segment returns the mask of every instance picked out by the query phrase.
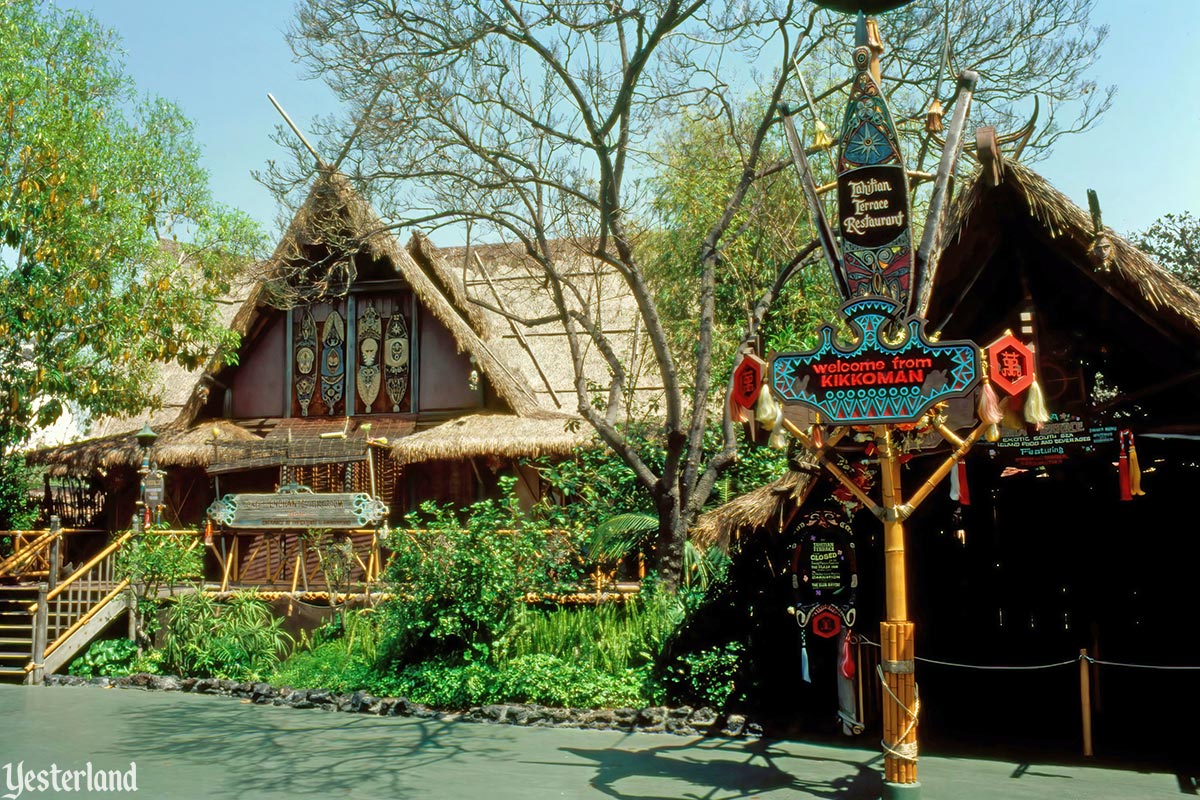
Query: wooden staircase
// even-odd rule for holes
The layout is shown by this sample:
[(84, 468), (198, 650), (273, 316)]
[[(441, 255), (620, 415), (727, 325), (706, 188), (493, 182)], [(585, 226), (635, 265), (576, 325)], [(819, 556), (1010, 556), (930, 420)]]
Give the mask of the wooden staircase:
[(122, 545), (132, 537), (132, 531), (118, 537), (70, 575), (58, 580), (63, 529), (54, 520), (50, 529), (27, 540), (10, 556), (0, 564), (0, 616), (0, 682), (40, 683), (46, 675), (62, 668), (97, 635), (120, 615), (127, 612), (133, 603), (127, 580), (117, 580), (114, 573), (115, 555)]
[(38, 586), (29, 584), (0, 586), (0, 682), (24, 682), (28, 674), (26, 667), (31, 663), (34, 621), (28, 607), (37, 602)]

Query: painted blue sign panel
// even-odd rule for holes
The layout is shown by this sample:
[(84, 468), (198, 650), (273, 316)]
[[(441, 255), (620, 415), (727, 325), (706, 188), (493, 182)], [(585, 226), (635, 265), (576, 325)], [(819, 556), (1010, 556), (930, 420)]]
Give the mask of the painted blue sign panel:
[(900, 305), (889, 297), (867, 297), (850, 300), (841, 309), (857, 341), (850, 348), (837, 345), (833, 327), (824, 324), (818, 331), (820, 346), (808, 352), (775, 354), (770, 360), (769, 386), (780, 403), (806, 406), (822, 414), (822, 423), (865, 425), (916, 422), (934, 405), (945, 400), (970, 394), (982, 377), (979, 350), (971, 341), (929, 342), (924, 333), (924, 320), (914, 317), (893, 322)]

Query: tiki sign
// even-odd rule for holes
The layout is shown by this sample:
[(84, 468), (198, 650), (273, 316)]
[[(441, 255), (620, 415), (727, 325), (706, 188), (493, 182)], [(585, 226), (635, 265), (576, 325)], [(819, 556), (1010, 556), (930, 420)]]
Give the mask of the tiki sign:
[(906, 313), (911, 309), (913, 254), (907, 177), (901, 156), (897, 134), (889, 109), (870, 71), (870, 49), (864, 45), (853, 52), (856, 72), (843, 122), (838, 155), (838, 197), (843, 273), (851, 297), (877, 295), (892, 298)]
[(930, 342), (925, 336), (924, 321), (913, 316), (894, 324), (898, 303), (885, 297), (867, 297), (850, 301), (841, 309), (857, 341), (845, 347), (836, 341), (834, 329), (826, 324), (819, 329), (820, 346), (807, 352), (775, 354), (771, 359), (769, 383), (773, 395), (785, 405), (801, 405), (820, 413), (824, 423), (865, 425), (916, 422), (936, 403), (970, 394), (982, 376), (978, 348), (970, 341)]
[(266, 494), (228, 494), (214, 502), (208, 509), (208, 516), (215, 522), (230, 528), (297, 529), (312, 528), (355, 529), (377, 524), (389, 513), (387, 505), (365, 493), (324, 493), (298, 492)]

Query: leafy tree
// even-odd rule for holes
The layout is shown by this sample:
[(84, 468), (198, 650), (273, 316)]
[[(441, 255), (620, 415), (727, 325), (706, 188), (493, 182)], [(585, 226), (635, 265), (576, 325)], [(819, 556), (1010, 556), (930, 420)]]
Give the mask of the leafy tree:
[[(308, 0), (300, 4), (289, 38), (294, 51), (341, 99), (346, 113), (313, 123), (323, 149), (395, 227), (467, 225), (493, 238), (517, 244), (543, 274), (575, 360), (578, 409), (649, 494), (659, 521), (655, 550), (660, 574), (669, 588), (678, 580), (686, 532), (736, 455), (735, 427), (725, 414), (721, 449), (707, 451), (703, 437), (730, 363), (716, 348), (718, 309), (730, 281), (732, 245), (741, 239), (754, 204), (772, 196), (757, 187), (790, 168), (779, 156), (776, 104), (800, 96), (794, 77), (797, 64), (808, 70), (819, 102), (834, 105), (847, 80), (851, 20), (802, 2), (547, 2)], [(905, 131), (915, 135), (914, 168), (934, 163), (936, 140), (918, 132), (927, 102), (937, 96), (948, 109), (955, 71), (975, 67), (983, 77), (977, 104), (986, 119), (1002, 125), (1025, 115), (1035, 92), (1050, 102), (1028, 150), (1043, 153), (1059, 135), (1088, 126), (1108, 106), (1085, 75), (1106, 32), (1087, 23), (1091, 0), (970, 0), (949, 5), (939, 0), (921, 0), (885, 18), (891, 45), (885, 83)], [(730, 171), (702, 186), (691, 208), (665, 222), (684, 231), (672, 248), (690, 266), (676, 274), (694, 287), (660, 307), (649, 267), (655, 257), (654, 171), (688, 172), (698, 165), (688, 157), (662, 158), (655, 144), (685, 116), (726, 132), (720, 147), (734, 156)], [(662, 389), (652, 464), (622, 422), (630, 415), (623, 402), (637, 379), (607, 339), (572, 265), (582, 253), (600, 261), (624, 278), (648, 340), (649, 380)], [(749, 315), (739, 340), (753, 340), (773, 302), (816, 247), (809, 243), (784, 260), (778, 253), (745, 274), (753, 304), (738, 302), (727, 313)], [(312, 158), (295, 142), (296, 168), (275, 165), (264, 179), (282, 197), (296, 200), (313, 173)], [(603, 353), (611, 373), (606, 402), (597, 404), (582, 366), (589, 351)], [(665, 317), (671, 303), (688, 310), (689, 327), (669, 325)]]
[(213, 202), (190, 123), (175, 105), (155, 97), (139, 98), (116, 56), (118, 38), (85, 14), (60, 10), (40, 0), (6, 0), (0, 6), (0, 140), (0, 342), (0, 452), (19, 446), (34, 427), (52, 424), (68, 405), (82, 414), (101, 415), (137, 411), (157, 398), (147, 396), (154, 363), (173, 359), (190, 368), (206, 362), (232, 335), (219, 324), (212, 299), (228, 292), (231, 277), (259, 245), (259, 233), (248, 217)]
[(1200, 221), (1190, 211), (1177, 214), (1167, 214), (1159, 218), (1146, 230), (1133, 235), (1134, 242), (1162, 266), (1172, 272), (1195, 290), (1200, 291)]

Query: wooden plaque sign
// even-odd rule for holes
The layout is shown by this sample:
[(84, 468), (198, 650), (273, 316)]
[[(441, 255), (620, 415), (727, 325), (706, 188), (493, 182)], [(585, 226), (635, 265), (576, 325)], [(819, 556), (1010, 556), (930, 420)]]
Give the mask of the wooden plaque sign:
[(388, 505), (364, 493), (325, 493), (297, 492), (266, 494), (227, 494), (208, 507), (208, 516), (216, 523), (232, 528), (302, 529), (311, 528), (356, 529), (378, 524), (388, 514)]
[(163, 473), (157, 469), (155, 469), (145, 477), (143, 484), (143, 501), (146, 507), (153, 509), (158, 507), (164, 504), (165, 492), (165, 483)]
[(771, 358), (769, 384), (775, 397), (785, 405), (796, 404), (818, 411), (826, 423), (860, 425), (917, 422), (936, 402), (969, 395), (982, 377), (978, 348), (970, 341), (929, 342), (924, 335), (924, 320), (912, 316), (894, 327), (898, 341), (889, 342), (882, 332), (891, 328), (898, 302), (878, 296), (848, 301), (841, 309), (858, 340), (849, 350), (836, 343), (833, 327), (824, 324), (818, 331), (821, 343), (816, 349), (807, 352), (776, 354)]

